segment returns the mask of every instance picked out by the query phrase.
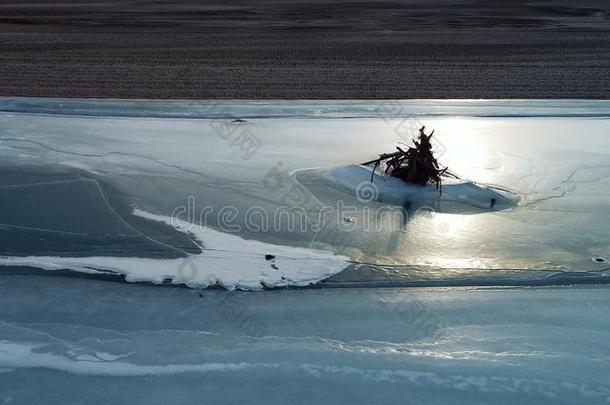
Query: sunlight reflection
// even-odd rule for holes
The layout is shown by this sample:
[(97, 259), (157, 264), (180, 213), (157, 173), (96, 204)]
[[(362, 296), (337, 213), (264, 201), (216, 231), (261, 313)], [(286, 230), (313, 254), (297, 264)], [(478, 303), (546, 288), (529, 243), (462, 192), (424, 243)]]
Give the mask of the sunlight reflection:
[(470, 216), (464, 215), (437, 213), (434, 217), (430, 219), (432, 226), (437, 234), (454, 238), (459, 237), (467, 227), (470, 220)]
[(448, 127), (440, 129), (437, 141), (441, 142), (445, 150), (441, 160), (455, 168), (461, 170), (484, 167), (487, 165), (485, 161), (486, 160), (487, 150), (482, 146), (478, 137), (472, 135), (472, 131), (473, 122), (469, 120), (457, 118), (453, 118), (444, 123)]

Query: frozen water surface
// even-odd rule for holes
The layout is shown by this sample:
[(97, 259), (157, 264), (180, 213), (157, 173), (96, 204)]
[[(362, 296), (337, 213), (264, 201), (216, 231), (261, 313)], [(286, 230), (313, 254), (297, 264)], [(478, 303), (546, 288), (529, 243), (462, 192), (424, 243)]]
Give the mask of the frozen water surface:
[(392, 403), (606, 403), (610, 400), (608, 373), (610, 359), (607, 287), (560, 287), (504, 289), (443, 288), (274, 290), (256, 293), (157, 287), (73, 278), (6, 275), (0, 287), (0, 368), (0, 396), (8, 403), (78, 403), (94, 401), (104, 403)]
[[(572, 101), (238, 102), (173, 102), (32, 99), (0, 98), (0, 280), (0, 392), (5, 403), (80, 402), (95, 395), (102, 402), (244, 402), (419, 403), (468, 402), (603, 403), (609, 401), (607, 258), (610, 254), (610, 102)], [(326, 173), (336, 167), (367, 161), (411, 138), (420, 124), (434, 130), (438, 160), (463, 179), (500, 187), (520, 196), (517, 206), (493, 210), (408, 204), (394, 207), (308, 173)], [(180, 288), (171, 284), (249, 290), (289, 286), (343, 287), (242, 292)], [(128, 284), (121, 280), (155, 283), (163, 286)]]
[[(328, 282), (425, 283), (431, 280), (455, 283), (528, 283), (562, 273), (562, 279), (602, 277), (605, 266), (591, 259), (609, 254), (608, 131), (610, 110), (608, 102), (559, 101), (547, 102), (517, 101), (336, 103), (263, 103), (167, 103), (164, 115), (158, 102), (123, 102), (2, 99), (5, 112), (0, 113), (2, 167), (0, 219), (5, 228), (4, 264), (70, 267), (64, 257), (114, 257), (112, 266), (104, 266), (99, 260), (71, 259), (74, 270), (88, 267), (123, 273), (138, 266), (134, 257), (147, 257), (164, 269), (149, 281), (173, 280), (183, 282), (176, 269), (185, 255), (212, 256), (201, 236), (207, 229), (232, 234), (236, 240), (255, 240), (265, 243), (255, 260), (275, 252), (274, 244), (309, 250), (307, 255), (335, 255), (342, 266), (322, 260), (317, 279), (309, 269), (299, 281), (300, 265), (274, 264), (286, 273), (276, 278), (260, 275), (260, 286), (306, 284), (346, 270)], [(434, 130), (438, 160), (464, 179), (504, 187), (519, 194), (520, 202), (516, 208), (487, 212), (449, 211), (428, 212), (430, 207), (417, 207), (383, 216), (384, 204), (363, 202), (352, 190), (340, 189), (315, 178), (299, 177), (294, 170), (333, 167), (366, 161), (383, 152), (392, 151), (397, 142), (409, 142), (422, 124)], [(255, 288), (256, 279), (211, 275), (204, 264), (202, 287), (216, 280), (227, 288)], [(194, 224), (187, 234), (166, 219), (172, 217)], [(163, 219), (156, 224), (133, 215), (134, 209)], [(146, 264), (134, 279), (143, 280)], [(175, 118), (180, 110), (191, 118)], [(234, 245), (234, 255), (243, 253)], [(268, 271), (278, 270), (266, 263)]]

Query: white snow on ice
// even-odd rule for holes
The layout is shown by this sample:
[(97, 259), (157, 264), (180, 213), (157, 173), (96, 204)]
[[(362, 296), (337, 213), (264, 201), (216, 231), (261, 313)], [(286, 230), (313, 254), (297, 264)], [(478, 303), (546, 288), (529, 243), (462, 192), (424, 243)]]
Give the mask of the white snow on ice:
[(74, 359), (51, 353), (36, 353), (37, 345), (0, 340), (0, 364), (14, 368), (22, 368), (39, 367), (68, 372), (75, 374), (109, 376), (169, 375), (190, 372), (229, 371), (233, 371), (253, 367), (246, 363), (221, 363), (161, 365), (140, 365), (124, 362), (100, 359), (88, 359), (78, 358)]
[[(100, 256), (84, 257), (28, 256), (24, 257), (6, 256), (0, 257), (0, 265), (9, 266), (27, 266), (50, 270), (58, 270), (67, 269), (87, 273), (97, 273), (107, 271), (125, 275), (126, 280), (132, 282), (150, 282), (158, 284), (170, 279), (173, 284), (182, 284), (195, 288), (204, 288), (215, 285), (220, 285), (227, 289), (259, 290), (264, 287), (303, 286), (312, 284), (336, 274), (347, 266), (347, 257), (336, 255), (330, 252), (276, 245), (243, 238), (177, 219), (153, 214), (135, 208), (132, 214), (151, 220), (165, 223), (184, 233), (188, 233), (200, 243), (203, 252), (176, 259), (160, 259), (129, 257), (104, 257)], [(268, 261), (265, 255), (272, 255), (276, 257)]]
[(349, 366), (325, 365), (310, 363), (254, 362), (225, 363), (215, 362), (188, 364), (138, 364), (129, 362), (98, 359), (89, 359), (75, 358), (45, 351), (43, 346), (33, 343), (25, 343), (0, 340), (0, 365), (14, 369), (33, 368), (50, 369), (85, 376), (127, 377), (150, 376), (169, 376), (187, 373), (214, 373), (280, 369), (284, 372), (296, 371), (307, 377), (325, 379), (334, 376), (346, 378), (356, 378), (369, 384), (381, 382), (454, 389), (458, 391), (505, 394), (521, 391), (534, 392), (541, 397), (549, 399), (558, 399), (563, 393), (578, 394), (593, 400), (608, 397), (609, 393), (608, 389), (602, 386), (577, 384), (566, 381), (547, 381), (535, 378), (522, 378), (514, 376), (490, 376), (444, 375), (439, 373), (414, 369), (373, 369)]

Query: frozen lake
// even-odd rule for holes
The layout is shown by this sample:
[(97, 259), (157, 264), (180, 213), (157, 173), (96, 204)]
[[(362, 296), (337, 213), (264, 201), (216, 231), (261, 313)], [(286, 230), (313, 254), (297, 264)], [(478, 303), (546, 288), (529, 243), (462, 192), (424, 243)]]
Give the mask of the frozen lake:
[(279, 290), (260, 292), (233, 292), (157, 287), (83, 279), (35, 276), (4, 276), (0, 285), (0, 397), (7, 403), (83, 403), (92, 398), (101, 403), (254, 403), (420, 404), (437, 403), (609, 403), (608, 378), (610, 359), (608, 312), (610, 308), (607, 287), (562, 287), (503, 289), (450, 288)]
[[(0, 264), (120, 273), (135, 281), (172, 282), (203, 286), (218, 283), (229, 288), (259, 288), (263, 286), (304, 285), (318, 281), (383, 285), (555, 284), (559, 282), (605, 282), (605, 257), (610, 251), (610, 138), (610, 103), (602, 101), (488, 101), (293, 103), (136, 102), (35, 99), (0, 99), (0, 167), (0, 210), (4, 256)], [(434, 206), (399, 207), (364, 201), (352, 191), (298, 171), (312, 167), (320, 170), (367, 161), (417, 136), (417, 128), (422, 125), (435, 130), (434, 141), (439, 161), (464, 179), (503, 187), (519, 195), (519, 205), (508, 210), (471, 212), (466, 205), (448, 213)]]
[[(498, 402), (609, 403), (608, 295), (610, 234), (610, 101), (539, 101), (219, 102), (112, 101), (0, 98), (0, 371), (0, 396), (6, 403), (73, 402), (96, 395), (102, 402), (202, 402), (277, 402), (385, 403)], [(419, 126), (435, 130), (434, 145), (439, 161), (463, 179), (508, 190), (519, 197), (518, 205), (504, 209), (476, 209), (458, 200), (450, 209), (414, 203), (393, 206), (328, 181), (328, 170), (369, 160), (416, 136)], [(281, 289), (253, 292), (182, 288), (216, 286), (244, 290), (315, 285), (308, 289)]]

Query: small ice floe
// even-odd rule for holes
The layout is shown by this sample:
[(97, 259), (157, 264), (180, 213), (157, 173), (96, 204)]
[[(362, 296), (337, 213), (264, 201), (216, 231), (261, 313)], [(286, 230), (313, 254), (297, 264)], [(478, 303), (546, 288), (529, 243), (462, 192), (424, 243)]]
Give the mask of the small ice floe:
[[(377, 158), (361, 164), (355, 164), (322, 169), (304, 169), (296, 173), (297, 178), (305, 179), (312, 177), (320, 180), (333, 188), (346, 190), (362, 203), (378, 203), (395, 205), (409, 208), (426, 207), (436, 212), (463, 214), (505, 210), (517, 206), (520, 199), (517, 193), (499, 186), (483, 184), (461, 178), (449, 172), (448, 168), (440, 166), (433, 154), (431, 140), (432, 134), (426, 135), (422, 126), (418, 140), (414, 140), (414, 147), (397, 147), (397, 152), (382, 154)], [(349, 219), (344, 218), (347, 223)]]

